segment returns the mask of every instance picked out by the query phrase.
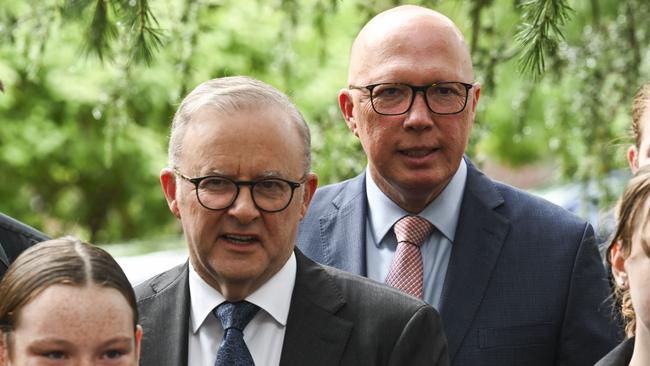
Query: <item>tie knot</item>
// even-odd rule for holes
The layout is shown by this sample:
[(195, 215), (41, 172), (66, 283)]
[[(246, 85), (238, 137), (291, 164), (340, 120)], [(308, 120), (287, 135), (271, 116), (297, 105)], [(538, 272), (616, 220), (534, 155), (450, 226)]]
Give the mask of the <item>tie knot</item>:
[(405, 216), (394, 224), (394, 230), (398, 243), (405, 242), (415, 245), (419, 247), (426, 239), (433, 230), (433, 225), (427, 220), (418, 216)]
[(242, 332), (243, 330), (260, 308), (258, 306), (246, 301), (242, 301), (238, 302), (225, 302), (216, 307), (213, 311), (214, 315), (220, 320), (225, 331), (231, 328), (234, 328)]

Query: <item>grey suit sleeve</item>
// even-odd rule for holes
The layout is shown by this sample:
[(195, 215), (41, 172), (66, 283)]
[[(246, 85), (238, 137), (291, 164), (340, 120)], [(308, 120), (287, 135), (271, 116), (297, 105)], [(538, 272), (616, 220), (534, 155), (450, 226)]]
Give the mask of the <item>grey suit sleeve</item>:
[(439, 315), (431, 306), (427, 305), (419, 308), (413, 315), (404, 328), (391, 354), (388, 366), (417, 365), (449, 366), (449, 358), (447, 346), (447, 341), (442, 328), (442, 323)]
[(560, 346), (556, 356), (556, 365), (560, 366), (587, 365), (593, 365), (594, 354), (605, 354), (618, 344), (618, 327), (612, 317), (612, 308), (610, 295), (610, 289), (603, 265), (595, 243), (593, 228), (587, 223), (575, 259), (567, 300), (565, 316), (562, 325)]

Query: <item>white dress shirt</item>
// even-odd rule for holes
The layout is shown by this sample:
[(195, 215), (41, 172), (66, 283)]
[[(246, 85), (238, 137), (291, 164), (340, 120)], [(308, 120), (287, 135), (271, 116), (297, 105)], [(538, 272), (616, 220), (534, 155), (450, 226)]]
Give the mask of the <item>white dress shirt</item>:
[[(430, 222), (436, 227), (420, 248), (423, 260), (424, 285), (423, 299), (437, 309), (439, 305), (456, 231), (467, 174), (467, 164), (462, 158), (460, 166), (446, 187), (423, 211), (417, 214)], [(380, 282), (385, 282), (397, 245), (397, 241), (392, 228), (395, 222), (404, 216), (413, 214), (406, 211), (400, 207), (383, 193), (373, 180), (369, 172), (366, 172), (366, 188), (368, 203), (368, 218), (366, 224), (366, 261), (368, 277)]]
[[(243, 337), (251, 354), (256, 366), (279, 366), (288, 314), (296, 276), (296, 255), (292, 253), (290, 258), (280, 270), (256, 291), (244, 299), (258, 306), (260, 309), (243, 331)], [(198, 275), (190, 263), (189, 279), (190, 301), (190, 316), (188, 338), (188, 366), (214, 366), (218, 349), (223, 337), (223, 328), (220, 321), (213, 315), (212, 310), (225, 301), (224, 296), (208, 284)]]

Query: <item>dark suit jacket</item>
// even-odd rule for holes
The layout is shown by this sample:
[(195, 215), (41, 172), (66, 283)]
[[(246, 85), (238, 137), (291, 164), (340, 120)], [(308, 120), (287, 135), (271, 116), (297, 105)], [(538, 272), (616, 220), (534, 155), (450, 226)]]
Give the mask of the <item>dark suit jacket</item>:
[(48, 240), (47, 236), (39, 231), (6, 215), (0, 213), (0, 277), (1, 279), (10, 263), (24, 250), (34, 244), (43, 241)]
[[(611, 308), (606, 301), (609, 289), (603, 266), (597, 251), (591, 226), (557, 206), (503, 184), (489, 180), (468, 161), (468, 174), (457, 229), (443, 289), (439, 311), (443, 320), (452, 365), (480, 366), (484, 365), (505, 366), (592, 365), (617, 344), (616, 328), (610, 320)], [(318, 189), (307, 214), (300, 226), (297, 245), (304, 254), (318, 262), (366, 276), (366, 255), (365, 251), (367, 203), (365, 188), (365, 174), (356, 178)]]
[(634, 338), (630, 338), (620, 344), (597, 363), (595, 366), (628, 366), (631, 360), (634, 349)]
[[(383, 365), (449, 365), (447, 348), (439, 316), (433, 308), (423, 302), (378, 283), (331, 268), (320, 266), (296, 251), (297, 271), (295, 286), (291, 301), (280, 364), (284, 366)], [(188, 263), (161, 274), (136, 287), (141, 324), (144, 332), (140, 365), (145, 366), (179, 366), (187, 364), (187, 351), (189, 308)]]

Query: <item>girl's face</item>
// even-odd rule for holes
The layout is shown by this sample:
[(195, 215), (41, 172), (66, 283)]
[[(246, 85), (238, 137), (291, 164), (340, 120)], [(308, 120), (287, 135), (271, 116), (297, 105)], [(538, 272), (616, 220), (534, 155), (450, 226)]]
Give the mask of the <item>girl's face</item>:
[(13, 332), (6, 338), (8, 351), (8, 365), (134, 365), (138, 365), (140, 342), (142, 331), (139, 325), (134, 332), (133, 321), (133, 312), (127, 301), (121, 293), (115, 289), (92, 284), (87, 286), (54, 285), (47, 288), (21, 309)]
[[(650, 226), (646, 217), (641, 217), (640, 224), (632, 236), (632, 247), (628, 257), (623, 257), (619, 243), (614, 247), (612, 253), (612, 271), (618, 287), (629, 288), (636, 319), (636, 328), (637, 336), (641, 331), (650, 336), (650, 280), (650, 257), (646, 250), (650, 245)], [(647, 212), (650, 207), (650, 199), (645, 202), (642, 212)]]

